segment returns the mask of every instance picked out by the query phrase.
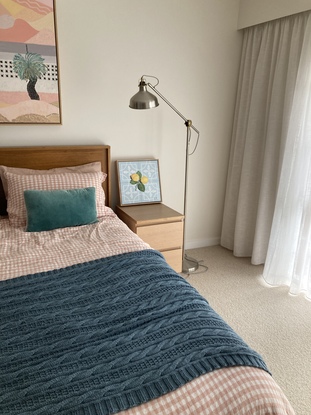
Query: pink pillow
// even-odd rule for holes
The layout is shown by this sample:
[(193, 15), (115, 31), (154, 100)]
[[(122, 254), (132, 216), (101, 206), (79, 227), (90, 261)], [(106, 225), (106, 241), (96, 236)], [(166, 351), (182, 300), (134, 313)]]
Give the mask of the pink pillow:
[(7, 181), (4, 174), (6, 172), (22, 175), (38, 175), (56, 173), (73, 173), (78, 172), (82, 173), (97, 172), (101, 172), (101, 162), (97, 162), (87, 163), (87, 164), (75, 166), (56, 168), (45, 170), (39, 170), (23, 168), (11, 167), (0, 165), (0, 178), (2, 181), (4, 193), (7, 199), (8, 188)]
[(101, 172), (87, 173), (71, 173), (23, 175), (6, 172), (4, 174), (8, 187), (7, 210), (10, 224), (15, 227), (26, 226), (26, 210), (24, 198), (24, 190), (65, 190), (90, 187), (95, 187), (96, 195), (96, 202), (97, 218), (105, 215), (105, 195), (102, 184), (107, 175)]

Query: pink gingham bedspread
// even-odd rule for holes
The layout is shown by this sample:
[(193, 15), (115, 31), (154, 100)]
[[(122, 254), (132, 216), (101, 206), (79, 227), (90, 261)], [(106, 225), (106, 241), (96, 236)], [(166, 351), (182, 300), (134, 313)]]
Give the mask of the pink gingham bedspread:
[[(96, 224), (72, 228), (58, 229), (50, 232), (32, 233), (27, 233), (21, 228), (11, 228), (7, 219), (0, 219), (0, 280), (15, 278), (19, 276), (64, 267), (99, 258), (147, 248), (149, 247), (127, 228), (116, 216), (111, 209), (106, 208), (106, 215)], [(240, 366), (218, 370), (202, 376), (188, 383), (175, 391), (139, 406), (119, 413), (121, 415), (226, 415), (260, 414), (269, 415), (294, 415), (293, 409), (281, 390), (270, 375), (261, 369)]]
[(25, 232), (23, 228), (15, 228), (10, 226), (7, 219), (0, 220), (0, 280), (18, 277), (24, 275), (66, 267), (71, 265), (105, 257), (148, 248), (149, 246), (140, 239), (137, 235), (132, 233), (124, 223), (120, 221), (110, 208), (106, 208), (106, 215), (96, 224), (59, 229), (47, 232)]

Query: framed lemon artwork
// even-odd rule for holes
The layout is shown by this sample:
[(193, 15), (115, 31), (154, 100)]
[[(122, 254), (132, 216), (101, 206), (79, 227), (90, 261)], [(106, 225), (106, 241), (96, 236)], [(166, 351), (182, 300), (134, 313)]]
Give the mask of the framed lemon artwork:
[(156, 159), (149, 159), (145, 160), (120, 160), (116, 161), (119, 190), (119, 202), (121, 206), (144, 204), (161, 203), (162, 200), (159, 167), (159, 161)]

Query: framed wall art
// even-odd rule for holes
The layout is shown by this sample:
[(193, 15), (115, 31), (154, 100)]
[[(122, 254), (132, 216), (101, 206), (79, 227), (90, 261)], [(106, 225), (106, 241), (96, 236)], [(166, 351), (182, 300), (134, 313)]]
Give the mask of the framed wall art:
[(0, 123), (9, 124), (61, 124), (61, 115), (57, 45), (55, 10), (54, 0), (33, 0), (29, 1), (19, 0), (0, 0)]
[(125, 161), (116, 161), (119, 190), (119, 198), (121, 207), (122, 206), (144, 204), (160, 203), (162, 200), (159, 167), (159, 161), (156, 159), (147, 159), (149, 160)]

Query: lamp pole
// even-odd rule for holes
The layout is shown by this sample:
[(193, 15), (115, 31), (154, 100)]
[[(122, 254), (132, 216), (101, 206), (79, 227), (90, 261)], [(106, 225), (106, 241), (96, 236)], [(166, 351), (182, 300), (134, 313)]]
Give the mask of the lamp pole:
[[(147, 83), (148, 88), (149, 87), (168, 105), (185, 121), (185, 125), (187, 129), (186, 140), (186, 149), (185, 172), (184, 195), (184, 204), (183, 208), (184, 220), (183, 243), (182, 254), (183, 261), (182, 262), (182, 271), (185, 273), (193, 272), (198, 269), (198, 263), (195, 259), (185, 256), (185, 247), (186, 225), (186, 210), (187, 198), (188, 176), (188, 170), (189, 148), (189, 144), (191, 132), (190, 129), (192, 129), (199, 135), (199, 130), (193, 125), (191, 120), (187, 119), (177, 108), (154, 87), (151, 83)], [(142, 78), (141, 82), (144, 82)]]

